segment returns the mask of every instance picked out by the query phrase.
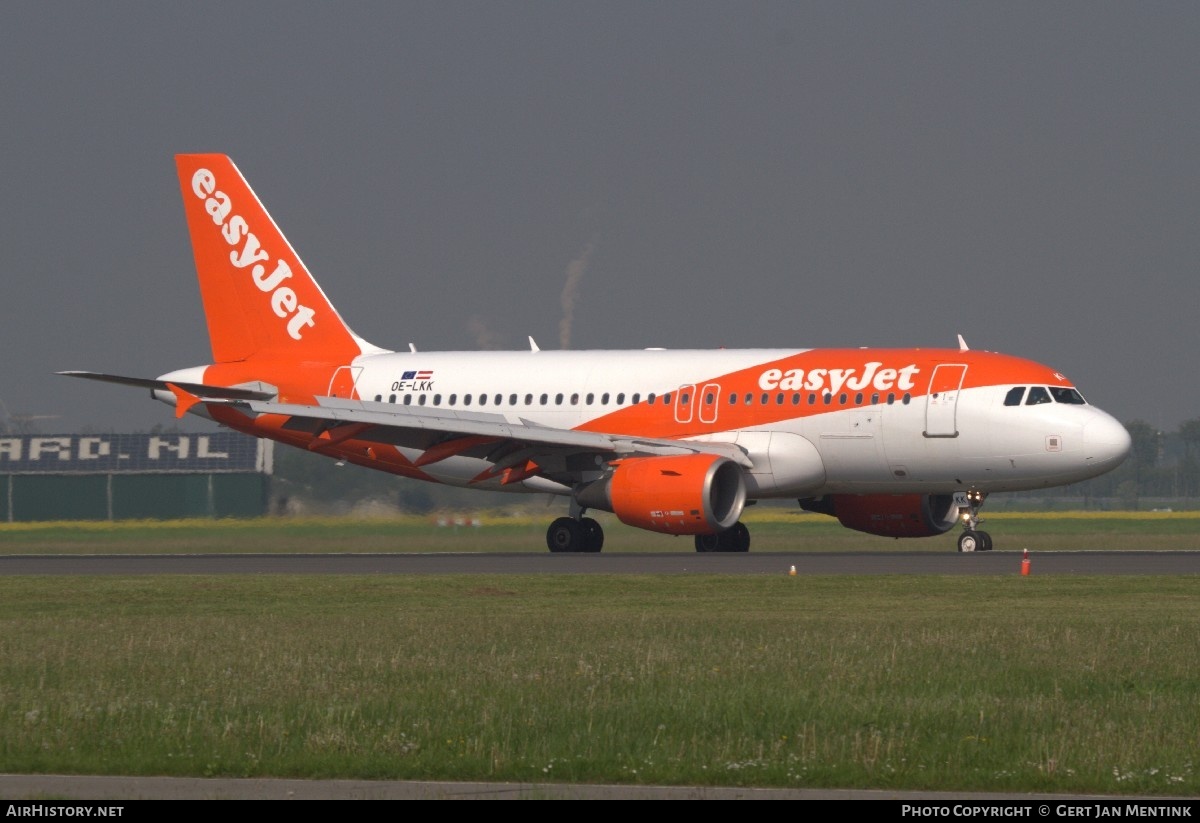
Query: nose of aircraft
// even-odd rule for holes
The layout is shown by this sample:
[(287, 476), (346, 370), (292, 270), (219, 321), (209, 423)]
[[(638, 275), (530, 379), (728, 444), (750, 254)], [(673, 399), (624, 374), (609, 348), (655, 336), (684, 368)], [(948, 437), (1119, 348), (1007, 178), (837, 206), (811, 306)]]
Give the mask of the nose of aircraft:
[(1083, 440), (1088, 461), (1094, 465), (1106, 465), (1115, 466), (1124, 460), (1131, 450), (1132, 440), (1124, 425), (1110, 415), (1097, 410), (1097, 414), (1083, 427)]

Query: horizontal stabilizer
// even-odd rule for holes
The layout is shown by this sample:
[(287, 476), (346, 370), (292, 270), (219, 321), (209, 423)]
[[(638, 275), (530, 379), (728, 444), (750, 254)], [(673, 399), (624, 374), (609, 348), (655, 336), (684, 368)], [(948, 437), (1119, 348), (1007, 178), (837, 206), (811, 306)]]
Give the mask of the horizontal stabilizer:
[(277, 396), (271, 392), (241, 388), (236, 388), (193, 383), (124, 376), (82, 371), (63, 371), (56, 374), (155, 390), (167, 391), (178, 395), (173, 386), (201, 399), (260, 400), (270, 399)]

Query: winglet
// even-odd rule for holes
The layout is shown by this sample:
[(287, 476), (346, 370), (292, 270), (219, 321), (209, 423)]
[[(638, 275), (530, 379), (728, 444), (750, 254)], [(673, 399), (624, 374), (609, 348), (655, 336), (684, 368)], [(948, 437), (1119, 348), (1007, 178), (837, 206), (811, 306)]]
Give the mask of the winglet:
[(536, 352), (541, 351), (539, 347), (532, 336), (528, 336), (530, 347), (531, 352)]
[(957, 337), (958, 337), (959, 349), (961, 351), (965, 351), (970, 350), (962, 334), (958, 334)]

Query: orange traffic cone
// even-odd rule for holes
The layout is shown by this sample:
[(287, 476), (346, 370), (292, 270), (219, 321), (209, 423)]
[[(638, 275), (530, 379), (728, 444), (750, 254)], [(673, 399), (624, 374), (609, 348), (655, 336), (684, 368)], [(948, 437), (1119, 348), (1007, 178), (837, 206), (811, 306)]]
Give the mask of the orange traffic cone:
[(1020, 574), (1023, 576), (1028, 576), (1031, 572), (1031, 564), (1027, 549), (1025, 549), (1022, 560)]

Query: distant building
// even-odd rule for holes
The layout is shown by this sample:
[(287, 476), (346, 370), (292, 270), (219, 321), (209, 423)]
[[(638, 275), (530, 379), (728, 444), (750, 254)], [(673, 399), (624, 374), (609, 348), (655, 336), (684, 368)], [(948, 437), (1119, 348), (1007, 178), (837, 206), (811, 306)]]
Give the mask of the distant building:
[(273, 456), (273, 442), (227, 431), (206, 434), (18, 435), (0, 437), (0, 517), (6, 521), (156, 519), (191, 517), (254, 517), (266, 513)]

